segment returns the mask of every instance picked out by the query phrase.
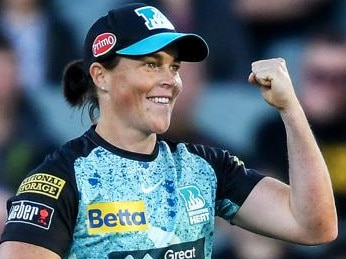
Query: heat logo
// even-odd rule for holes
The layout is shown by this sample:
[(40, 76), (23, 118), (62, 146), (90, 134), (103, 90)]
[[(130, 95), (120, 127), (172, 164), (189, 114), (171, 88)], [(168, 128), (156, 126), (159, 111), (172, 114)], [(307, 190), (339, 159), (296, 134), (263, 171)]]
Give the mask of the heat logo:
[(181, 188), (179, 188), (179, 192), (184, 201), (187, 213), (188, 213), (189, 219), (191, 225), (208, 222), (210, 217), (209, 211), (207, 207), (206, 209), (206, 204), (205, 200), (202, 196), (200, 191), (199, 188), (193, 185), (189, 185)]
[(174, 27), (172, 23), (168, 20), (166, 16), (164, 16), (158, 9), (148, 6), (150, 7), (144, 7), (136, 9), (135, 12), (145, 20), (145, 24), (146, 26), (149, 30), (158, 29), (167, 29), (174, 30)]
[(110, 33), (103, 33), (99, 35), (98, 35), (94, 41), (92, 46), (92, 50), (94, 57), (97, 57), (105, 54), (108, 52), (115, 46), (116, 42), (116, 37), (114, 34)]
[(54, 209), (44, 204), (26, 200), (18, 201), (13, 202), (10, 210), (8, 218), (6, 224), (11, 223), (21, 223), (33, 225), (45, 229), (49, 229), (54, 211)]
[(96, 235), (100, 234), (120, 232), (139, 231), (143, 231), (148, 229), (148, 226), (146, 214), (145, 205), (143, 201), (129, 201), (125, 202), (112, 202), (98, 203), (87, 205), (88, 226), (88, 233), (91, 235)]

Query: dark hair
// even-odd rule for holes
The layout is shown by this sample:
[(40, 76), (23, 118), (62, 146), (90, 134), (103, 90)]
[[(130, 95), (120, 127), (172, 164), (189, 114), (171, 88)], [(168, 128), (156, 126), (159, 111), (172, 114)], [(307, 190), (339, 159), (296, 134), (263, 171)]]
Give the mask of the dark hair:
[[(89, 73), (87, 75), (84, 70), (83, 61), (81, 60), (76, 60), (67, 64), (64, 70), (63, 75), (63, 93), (66, 101), (69, 103), (71, 107), (84, 108), (88, 105), (89, 116), (90, 120), (94, 123), (97, 118), (96, 112), (98, 112), (99, 108), (99, 104), (98, 97), (96, 89), (97, 89)], [(98, 61), (102, 66), (108, 70), (112, 69), (117, 65), (119, 60), (119, 56), (114, 56), (103, 61)]]

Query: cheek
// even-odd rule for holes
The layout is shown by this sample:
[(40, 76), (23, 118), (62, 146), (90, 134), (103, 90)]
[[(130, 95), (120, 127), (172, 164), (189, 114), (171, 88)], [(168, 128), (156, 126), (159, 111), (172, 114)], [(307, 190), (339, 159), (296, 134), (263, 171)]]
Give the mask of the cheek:
[(136, 103), (136, 100), (132, 93), (131, 93), (127, 91), (123, 91), (121, 92), (117, 92), (113, 99), (115, 102), (116, 106), (116, 110), (120, 111), (121, 110), (125, 112), (132, 110)]
[(133, 102), (134, 104), (138, 98), (140, 94), (140, 90), (137, 86), (138, 84), (137, 80), (134, 80), (133, 77), (121, 76), (116, 77), (118, 78), (113, 79), (112, 83), (114, 88), (112, 93), (113, 99), (116, 103), (121, 105), (122, 107), (121, 108), (132, 106)]

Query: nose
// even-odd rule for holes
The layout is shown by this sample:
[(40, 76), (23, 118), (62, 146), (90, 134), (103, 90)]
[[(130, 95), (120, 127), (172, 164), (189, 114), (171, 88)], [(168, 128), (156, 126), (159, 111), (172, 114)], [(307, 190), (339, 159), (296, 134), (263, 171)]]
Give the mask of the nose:
[(171, 87), (177, 87), (180, 80), (179, 74), (175, 71), (174, 71), (170, 68), (163, 68), (162, 71), (161, 76), (162, 74), (161, 84), (162, 86)]

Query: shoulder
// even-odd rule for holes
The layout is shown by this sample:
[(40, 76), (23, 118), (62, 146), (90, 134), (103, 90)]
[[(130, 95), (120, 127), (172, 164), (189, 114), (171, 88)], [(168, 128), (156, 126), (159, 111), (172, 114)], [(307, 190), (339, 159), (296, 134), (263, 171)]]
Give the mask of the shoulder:
[(242, 163), (236, 155), (235, 155), (229, 150), (214, 146), (202, 144), (198, 144), (190, 142), (176, 141), (164, 138), (158, 139), (163, 141), (167, 144), (169, 148), (172, 153), (179, 152), (185, 152), (185, 154), (195, 155), (204, 160), (208, 163), (217, 171), (221, 171), (221, 168), (224, 168), (227, 163), (229, 166), (239, 166), (240, 162)]

